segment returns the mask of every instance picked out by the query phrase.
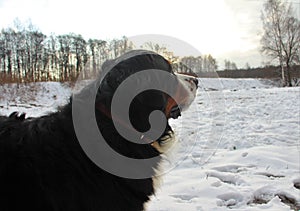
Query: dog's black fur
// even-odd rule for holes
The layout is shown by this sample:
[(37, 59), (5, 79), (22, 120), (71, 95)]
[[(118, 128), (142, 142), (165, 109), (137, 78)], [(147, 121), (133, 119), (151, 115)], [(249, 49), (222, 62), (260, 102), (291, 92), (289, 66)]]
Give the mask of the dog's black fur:
[[(153, 178), (139, 179), (126, 179), (111, 174), (98, 167), (89, 159), (80, 146), (74, 130), (72, 118), (72, 97), (70, 102), (58, 111), (38, 118), (25, 118), (24, 114), (13, 113), (8, 117), (0, 116), (0, 211), (18, 211), (22, 210), (39, 211), (89, 211), (112, 210), (144, 210), (144, 204), (154, 192)], [(150, 144), (137, 144), (129, 142), (117, 133), (111, 118), (107, 113), (110, 109), (111, 100), (115, 90), (121, 82), (130, 75), (145, 69), (160, 69), (172, 73), (172, 69), (169, 63), (162, 57), (151, 52), (142, 51), (127, 54), (123, 59), (114, 60), (114, 66), (111, 62), (102, 66), (111, 68), (110, 72), (106, 75), (99, 88), (95, 104), (95, 110), (98, 126), (105, 139), (114, 150), (126, 156), (134, 158), (149, 158), (161, 155), (159, 151)], [(158, 91), (146, 91), (133, 100), (130, 109), (130, 116), (133, 126), (140, 131), (147, 131), (150, 126), (148, 122), (149, 113), (157, 108), (164, 111), (168, 96)], [(99, 79), (79, 92), (78, 97), (87, 95), (92, 87), (99, 83)], [(167, 123), (163, 137), (169, 135), (172, 129)], [(149, 167), (153, 177), (155, 176), (155, 169), (159, 164)], [(100, 107), (107, 110), (98, 109)]]

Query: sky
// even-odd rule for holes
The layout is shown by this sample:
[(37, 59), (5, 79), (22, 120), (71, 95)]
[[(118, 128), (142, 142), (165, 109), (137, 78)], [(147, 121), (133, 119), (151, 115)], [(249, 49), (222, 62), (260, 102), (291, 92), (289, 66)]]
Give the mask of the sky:
[[(269, 60), (259, 53), (260, 43), (260, 37), (262, 33), (262, 27), (260, 17), (264, 0), (188, 0), (184, 1), (166, 0), (153, 0), (149, 1), (133, 0), (106, 0), (102, 1), (84, 0), (0, 0), (0, 28), (5, 28), (9, 26), (13, 26), (14, 19), (18, 18), (23, 22), (30, 19), (32, 23), (40, 29), (43, 33), (48, 34), (52, 33), (59, 34), (64, 34), (72, 32), (83, 35), (84, 38), (110, 39), (117, 38), (124, 36), (131, 37), (135, 37), (147, 34), (153, 34), (167, 36), (183, 41), (193, 47), (195, 51), (191, 51), (191, 54), (210, 54), (218, 60), (218, 64), (222, 68), (225, 58), (234, 62), (240, 67), (244, 67), (247, 62), (252, 67), (260, 66)], [(300, 5), (300, 0), (290, 0), (298, 8)]]

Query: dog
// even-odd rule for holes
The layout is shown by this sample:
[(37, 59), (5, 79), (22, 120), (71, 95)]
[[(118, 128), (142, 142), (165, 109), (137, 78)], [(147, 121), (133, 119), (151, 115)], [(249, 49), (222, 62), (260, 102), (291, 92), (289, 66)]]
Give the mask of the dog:
[[(141, 137), (142, 144), (132, 142), (120, 135), (116, 128), (115, 121), (129, 133), (133, 132), (120, 116), (116, 116), (111, 109), (114, 95), (119, 86), (127, 79), (137, 73), (151, 69), (155, 71), (169, 74), (174, 77), (175, 82), (168, 85), (161, 81), (162, 85), (168, 87), (170, 93), (152, 89), (141, 92), (131, 102), (128, 115), (133, 128), (142, 134), (151, 129), (149, 118), (151, 112), (157, 110), (164, 114), (165, 119), (178, 118), (183, 110), (187, 109), (195, 98), (198, 81), (194, 77), (175, 74), (170, 63), (162, 56), (153, 52), (144, 50), (133, 50), (116, 59), (105, 62), (102, 66), (102, 71), (107, 70), (106, 75), (102, 74), (79, 92), (70, 97), (69, 103), (56, 111), (44, 116), (33, 118), (26, 118), (24, 114), (14, 113), (7, 117), (0, 116), (0, 211), (26, 210), (37, 211), (84, 211), (117, 210), (135, 211), (145, 209), (144, 205), (155, 192), (155, 181), (163, 153), (167, 151), (174, 140), (174, 133), (167, 121), (161, 135), (154, 140), (150, 137)], [(81, 105), (80, 109), (86, 109), (84, 97), (89, 97), (92, 89), (96, 90), (93, 105), (97, 126), (107, 144), (116, 152), (124, 156), (134, 159), (146, 159), (156, 157), (156, 163), (144, 167), (149, 173), (149, 178), (129, 178), (114, 174), (100, 167), (91, 158), (83, 149), (74, 128), (74, 105), (75, 101)], [(110, 165), (111, 160), (105, 160), (106, 164)], [(141, 82), (140, 87), (148, 82)], [(163, 80), (158, 76), (157, 80)], [(127, 168), (125, 164), (123, 168)]]

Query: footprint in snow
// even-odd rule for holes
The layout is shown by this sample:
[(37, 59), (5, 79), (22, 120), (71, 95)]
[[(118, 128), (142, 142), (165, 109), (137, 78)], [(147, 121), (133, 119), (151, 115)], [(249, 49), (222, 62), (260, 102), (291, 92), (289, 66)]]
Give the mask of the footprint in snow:
[(236, 206), (244, 200), (243, 194), (242, 196), (241, 194), (234, 192), (229, 192), (231, 193), (227, 193), (220, 195), (219, 195), (216, 197), (220, 200), (217, 200), (217, 205), (220, 206), (224, 206), (229, 207)]
[(233, 185), (246, 185), (247, 183), (237, 175), (232, 173), (228, 173), (216, 172), (212, 171), (207, 173), (207, 177), (214, 177), (220, 180), (221, 182)]
[(195, 198), (198, 198), (198, 196), (188, 195), (183, 194), (179, 195), (169, 195), (174, 198), (179, 199), (182, 201), (189, 201)]
[(293, 182), (294, 184), (294, 187), (300, 190), (300, 178), (299, 178), (297, 180), (296, 178)]
[(236, 164), (232, 164), (230, 165), (218, 166), (211, 169), (216, 170), (220, 172), (224, 172), (237, 173), (244, 171), (248, 170), (247, 169), (247, 168), (251, 168), (255, 167), (251, 165), (247, 166), (240, 165)]

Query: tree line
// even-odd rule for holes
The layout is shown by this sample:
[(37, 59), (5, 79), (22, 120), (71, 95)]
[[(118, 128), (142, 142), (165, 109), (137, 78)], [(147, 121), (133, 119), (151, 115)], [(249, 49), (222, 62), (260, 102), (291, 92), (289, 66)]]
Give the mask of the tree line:
[[(16, 20), (14, 28), (10, 28), (2, 29), (0, 33), (0, 82), (48, 81), (59, 81), (74, 80), (83, 69), (88, 69), (87, 74), (95, 74), (105, 60), (115, 58), (129, 50), (136, 48), (125, 36), (118, 39), (107, 40), (97, 39), (90, 39), (86, 40), (79, 34), (72, 33), (61, 35), (52, 34), (47, 36), (38, 30), (30, 23), (27, 27)], [(261, 52), (270, 57), (270, 62), (280, 66), (281, 71), (280, 75), (284, 86), (291, 86), (293, 79), (291, 76), (294, 66), (300, 65), (300, 21), (295, 17), (293, 8), (289, 3), (283, 0), (265, 0), (264, 6), (261, 13), (261, 17), (263, 28), (263, 33), (261, 39)], [(165, 47), (155, 43), (149, 42), (137, 47), (152, 50), (163, 55), (173, 63), (175, 68), (182, 72), (193, 73), (210, 72), (218, 69), (218, 64), (215, 58), (211, 55), (191, 56), (179, 57), (175, 55)], [(237, 70), (236, 64), (229, 60), (225, 60), (225, 70)], [(245, 68), (250, 70), (250, 65), (247, 63)]]
[(147, 42), (142, 45), (141, 48), (148, 49), (158, 53), (162, 55), (170, 61), (173, 65), (173, 67), (175, 71), (193, 74), (197, 74), (201, 72), (213, 72), (217, 70), (218, 68), (218, 64), (216, 59), (210, 54), (204, 54), (200, 56), (188, 56), (180, 57), (176, 56), (173, 52), (168, 50), (165, 46), (157, 44), (158, 43)]
[[(124, 36), (119, 39), (106, 40), (96, 39), (90, 39), (86, 40), (79, 34), (72, 33), (61, 35), (52, 34), (48, 36), (44, 34), (31, 24), (25, 27), (18, 22), (14, 28), (10, 28), (2, 29), (0, 33), (0, 81), (5, 82), (53, 81), (61, 81), (74, 80), (84, 68), (89, 71), (85, 71), (86, 74), (96, 74), (104, 61), (115, 58), (132, 49), (137, 48)], [(176, 65), (173, 66), (183, 72), (202, 72), (215, 71), (218, 67), (216, 59), (209, 55), (204, 55), (196, 57), (191, 56), (180, 58), (163, 46), (149, 41), (138, 48), (148, 49), (163, 55), (170, 61)]]
[(133, 48), (132, 44), (124, 37), (107, 41), (108, 40), (92, 39), (86, 40), (79, 34), (70, 33), (63, 35), (53, 35), (47, 36), (33, 27), (26, 27), (21, 30), (11, 29), (13, 28), (2, 29), (0, 35), (0, 80), (5, 81), (17, 82), (32, 81), (62, 81), (75, 79), (80, 72), (85, 68), (89, 68), (91, 74), (97, 71), (101, 65), (105, 60), (114, 58)]

